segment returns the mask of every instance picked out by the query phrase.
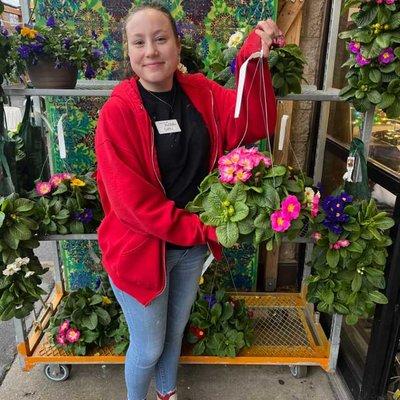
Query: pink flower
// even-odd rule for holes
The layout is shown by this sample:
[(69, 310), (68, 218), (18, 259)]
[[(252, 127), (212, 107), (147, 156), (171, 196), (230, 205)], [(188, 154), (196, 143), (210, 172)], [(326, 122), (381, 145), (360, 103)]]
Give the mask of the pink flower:
[(344, 240), (340, 240), (337, 242), (340, 246), (342, 248), (348, 247), (350, 245), (350, 241), (346, 239)]
[(395, 55), (393, 50), (394, 49), (389, 47), (381, 51), (381, 52), (378, 57), (378, 60), (380, 64), (385, 65), (389, 64), (393, 62), (395, 58)]
[(70, 343), (74, 343), (78, 341), (80, 337), (80, 332), (78, 329), (74, 328), (69, 328), (65, 335), (66, 340)]
[(371, 63), (371, 60), (364, 57), (361, 53), (361, 52), (356, 55), (356, 60), (357, 64), (361, 67), (363, 67)]
[(219, 169), (220, 174), (220, 178), (219, 178), (221, 182), (230, 183), (234, 182), (235, 167), (231, 166), (226, 166)]
[(56, 340), (57, 344), (64, 346), (68, 345), (67, 344), (66, 338), (65, 335), (61, 334), (59, 334), (56, 336)]
[(318, 191), (313, 197), (311, 205), (311, 217), (314, 218), (318, 215), (319, 210), (320, 194)]
[(233, 180), (234, 183), (241, 182), (245, 182), (249, 179), (250, 179), (252, 175), (250, 172), (243, 170), (237, 170), (235, 176)]
[(288, 195), (282, 202), (281, 205), (282, 212), (284, 215), (286, 219), (291, 220), (298, 218), (298, 217), (300, 213), (301, 205), (296, 196), (292, 195)]
[(60, 175), (62, 175), (62, 179), (64, 180), (68, 180), (72, 178), (73, 176), (73, 175), (67, 172), (65, 172)]
[(396, 0), (385, 0), (385, 3), (388, 5), (394, 4)]
[(245, 156), (241, 158), (238, 164), (246, 171), (251, 171), (255, 165), (254, 162), (254, 158), (247, 156)]
[(383, 0), (376, 0), (377, 5), (378, 4), (381, 4), (385, 1)]
[(263, 161), (265, 166), (265, 167), (269, 168), (272, 164), (272, 160), (271, 159), (267, 157), (262, 155), (261, 158), (260, 162), (261, 161)]
[(350, 41), (348, 45), (348, 48), (350, 52), (354, 54), (358, 54), (360, 51), (361, 47), (360, 43), (359, 43), (355, 41)]
[(66, 320), (60, 325), (58, 330), (59, 334), (65, 334), (65, 333), (70, 327), (70, 321), (68, 320)]
[(271, 224), (272, 229), (276, 232), (283, 232), (289, 229), (290, 225), (290, 221), (286, 216), (281, 210), (278, 210), (271, 214), (270, 218)]
[(38, 195), (43, 196), (51, 192), (52, 186), (49, 182), (42, 182), (40, 181), (36, 183), (35, 188), (36, 191)]
[(59, 173), (61, 174), (55, 174), (51, 177), (49, 182), (53, 188), (54, 188), (58, 187), (61, 182), (62, 182), (63, 178), (63, 174)]
[(218, 161), (219, 166), (231, 166), (233, 164), (231, 159), (227, 156), (222, 156)]
[(311, 235), (312, 239), (314, 239), (316, 241), (320, 240), (322, 237), (321, 233), (319, 232), (313, 232)]

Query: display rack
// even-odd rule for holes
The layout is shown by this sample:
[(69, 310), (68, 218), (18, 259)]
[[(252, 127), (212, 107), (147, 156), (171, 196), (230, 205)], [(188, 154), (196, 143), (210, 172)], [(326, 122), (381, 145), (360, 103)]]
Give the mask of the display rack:
[[(303, 238), (299, 238), (295, 243), (307, 243), (306, 261), (304, 269), (301, 293), (232, 293), (233, 297), (244, 299), (247, 305), (254, 315), (256, 340), (250, 348), (241, 351), (237, 357), (192, 356), (190, 347), (182, 350), (181, 362), (193, 364), (230, 364), (289, 365), (293, 376), (300, 378), (306, 375), (308, 366), (319, 366), (329, 372), (335, 371), (339, 347), (342, 316), (334, 314), (329, 338), (327, 338), (319, 322), (319, 313), (314, 311), (313, 305), (307, 303), (305, 279), (310, 275), (310, 268), (307, 264), (313, 245)], [(112, 347), (100, 348), (85, 356), (73, 356), (52, 345), (45, 331), (51, 316), (57, 309), (65, 293), (62, 269), (57, 258), (54, 269), (55, 283), (53, 292), (40, 315), (35, 317), (32, 328), (28, 331), (25, 320), (14, 319), (18, 352), (23, 370), (29, 370), (38, 364), (45, 364), (44, 372), (48, 378), (57, 381), (63, 380), (68, 377), (71, 364), (123, 364), (124, 356), (114, 355)], [(41, 89), (27, 89), (9, 86), (4, 87), (5, 96), (108, 96), (116, 82), (79, 82), (77, 88), (69, 90)], [(311, 86), (303, 86), (302, 94), (292, 94), (279, 100), (330, 102), (340, 100), (337, 89), (319, 90)], [(70, 235), (50, 235), (40, 239), (56, 242), (62, 240), (97, 240), (97, 234), (72, 234)], [(366, 112), (362, 136), (368, 140), (372, 128), (373, 110)], [(315, 165), (314, 178), (320, 176), (322, 169), (322, 157)], [(327, 135), (319, 135), (317, 147), (324, 148)]]

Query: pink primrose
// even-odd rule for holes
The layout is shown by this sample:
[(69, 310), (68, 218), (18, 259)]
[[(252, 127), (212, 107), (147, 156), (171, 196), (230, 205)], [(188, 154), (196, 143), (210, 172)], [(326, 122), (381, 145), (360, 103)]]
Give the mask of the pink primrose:
[(364, 57), (361, 53), (361, 52), (356, 55), (356, 60), (357, 64), (361, 67), (363, 67), (370, 64), (371, 62), (371, 60)]
[(256, 164), (253, 162), (255, 161), (253, 157), (248, 157), (250, 156), (244, 155), (240, 160), (238, 164), (240, 166), (246, 171), (251, 171)]
[(74, 328), (69, 328), (65, 335), (66, 340), (70, 343), (74, 343), (78, 341), (80, 337), (80, 332), (78, 329)]
[(311, 235), (312, 239), (314, 239), (316, 241), (320, 240), (322, 237), (321, 233), (319, 232), (313, 232)]
[(232, 163), (231, 159), (227, 156), (223, 156), (219, 158), (218, 163), (219, 166), (231, 166), (232, 164)]
[(70, 327), (70, 322), (69, 320), (65, 320), (62, 324), (60, 324), (58, 331), (59, 334), (65, 334), (65, 333)]
[(61, 334), (59, 334), (56, 336), (56, 340), (57, 344), (62, 345), (60, 346), (65, 346), (69, 343), (67, 343), (65, 335)]
[(271, 214), (270, 218), (271, 224), (272, 229), (276, 232), (283, 232), (289, 229), (291, 224), (289, 219), (287, 219), (286, 215), (280, 210), (278, 210)]
[(231, 166), (227, 166), (225, 167), (219, 168), (220, 176), (220, 178), (219, 178), (221, 182), (230, 183), (232, 183), (234, 179), (235, 169), (235, 167)]
[(64, 180), (68, 180), (72, 178), (74, 176), (71, 173), (65, 172), (60, 175), (62, 175), (62, 179)]
[(318, 215), (319, 210), (320, 194), (318, 193), (313, 196), (311, 207), (311, 217), (314, 218)]
[(286, 219), (291, 220), (298, 218), (298, 217), (300, 213), (301, 205), (296, 196), (292, 195), (288, 195), (282, 202), (281, 205), (282, 213), (284, 214)]
[(43, 196), (51, 192), (52, 186), (49, 182), (40, 182), (42, 181), (35, 183), (35, 189), (38, 195)]
[(360, 51), (361, 47), (360, 43), (359, 43), (355, 41), (350, 41), (348, 45), (348, 48), (350, 52), (354, 54), (358, 54)]
[(252, 174), (248, 171), (242, 170), (244, 169), (239, 169), (238, 171), (237, 169), (235, 176), (233, 180), (234, 183), (241, 182), (245, 182), (251, 178)]
[(340, 240), (337, 242), (340, 246), (342, 248), (348, 247), (350, 245), (350, 241), (346, 239), (344, 240)]
[(62, 173), (58, 173), (60, 174), (55, 174), (50, 178), (49, 182), (53, 188), (54, 188), (58, 187), (64, 178)]
[(385, 0), (385, 3), (388, 5), (394, 4), (396, 0)]

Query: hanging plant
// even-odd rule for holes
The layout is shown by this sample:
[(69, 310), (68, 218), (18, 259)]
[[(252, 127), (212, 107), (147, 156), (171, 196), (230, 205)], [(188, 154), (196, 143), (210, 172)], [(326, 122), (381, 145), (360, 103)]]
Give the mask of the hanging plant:
[(204, 179), (200, 186), (200, 192), (196, 198), (186, 206), (188, 210), (199, 213), (201, 220), (208, 225), (215, 226), (219, 242), (225, 247), (229, 248), (240, 242), (251, 241), (256, 245), (262, 242), (266, 242), (267, 250), (272, 250), (274, 246), (280, 244), (282, 237), (295, 238), (302, 232), (307, 231), (308, 220), (314, 217), (314, 210), (318, 208), (319, 194), (310, 187), (312, 180), (283, 165), (273, 165), (272, 160), (268, 155), (261, 152), (255, 147), (248, 149), (241, 147), (218, 159), (219, 168)]
[(341, 98), (351, 102), (357, 111), (364, 112), (370, 109), (374, 106), (384, 111), (390, 119), (400, 116), (400, 3), (395, 0), (384, 0), (362, 1), (349, 0), (345, 2), (345, 8), (359, 6), (359, 11), (352, 14), (351, 18), (356, 26), (354, 29), (341, 33), (339, 37), (346, 40), (349, 58), (342, 66), (350, 68), (346, 75), (347, 84), (340, 92)]
[(312, 224), (312, 236), (316, 242), (313, 250), (311, 262), (312, 268), (312, 274), (308, 279), (308, 301), (317, 304), (317, 308), (320, 312), (345, 314), (347, 324), (356, 324), (359, 318), (366, 318), (372, 315), (375, 304), (387, 304), (387, 297), (378, 290), (385, 288), (384, 270), (388, 253), (386, 249), (391, 243), (387, 232), (394, 224), (393, 219), (389, 218), (386, 212), (379, 211), (374, 200), (366, 201), (353, 201), (353, 197), (343, 192), (337, 196), (328, 196), (322, 203), (321, 212)]

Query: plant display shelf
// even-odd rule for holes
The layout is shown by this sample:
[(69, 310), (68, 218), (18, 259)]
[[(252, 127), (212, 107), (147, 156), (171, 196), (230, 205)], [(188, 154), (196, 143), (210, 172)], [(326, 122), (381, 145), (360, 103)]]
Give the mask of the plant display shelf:
[[(192, 356), (190, 347), (184, 347), (180, 362), (194, 364), (246, 364), (269, 365), (289, 365), (292, 375), (298, 379), (307, 375), (307, 366), (319, 366), (329, 372), (335, 372), (339, 348), (342, 316), (333, 314), (330, 334), (328, 339), (319, 323), (319, 313), (314, 312), (314, 307), (306, 302), (306, 286), (303, 281), (310, 275), (309, 261), (313, 244), (304, 238), (299, 238), (293, 242), (306, 243), (306, 260), (301, 288), (301, 293), (231, 293), (235, 297), (244, 299), (249, 309), (253, 312), (255, 327), (255, 343), (249, 348), (244, 350), (236, 357)], [(45, 331), (50, 319), (65, 294), (63, 277), (59, 260), (55, 259), (55, 289), (50, 301), (40, 317), (34, 316), (35, 320), (31, 329), (27, 330), (25, 320), (14, 320), (18, 351), (23, 369), (29, 370), (38, 364), (45, 364), (44, 372), (48, 378), (54, 381), (61, 381), (69, 377), (70, 364), (119, 364), (124, 362), (124, 357), (115, 355), (112, 347), (100, 348), (85, 356), (71, 356), (51, 344)], [(108, 96), (116, 82), (92, 82), (84, 85), (80, 82), (76, 89), (67, 90), (18, 88), (9, 86), (4, 88), (5, 96)], [(337, 89), (319, 90), (311, 86), (303, 86), (301, 94), (290, 95), (279, 100), (332, 102), (341, 100)], [(60, 240), (97, 240), (97, 234), (83, 234), (81, 235), (53, 235), (40, 238), (44, 240), (51, 240), (56, 242)], [(373, 120), (373, 110), (365, 114), (365, 121), (361, 136), (368, 144)], [(316, 154), (324, 152), (326, 133), (319, 131)], [(322, 169), (322, 160), (316, 157), (315, 180), (319, 180)]]

